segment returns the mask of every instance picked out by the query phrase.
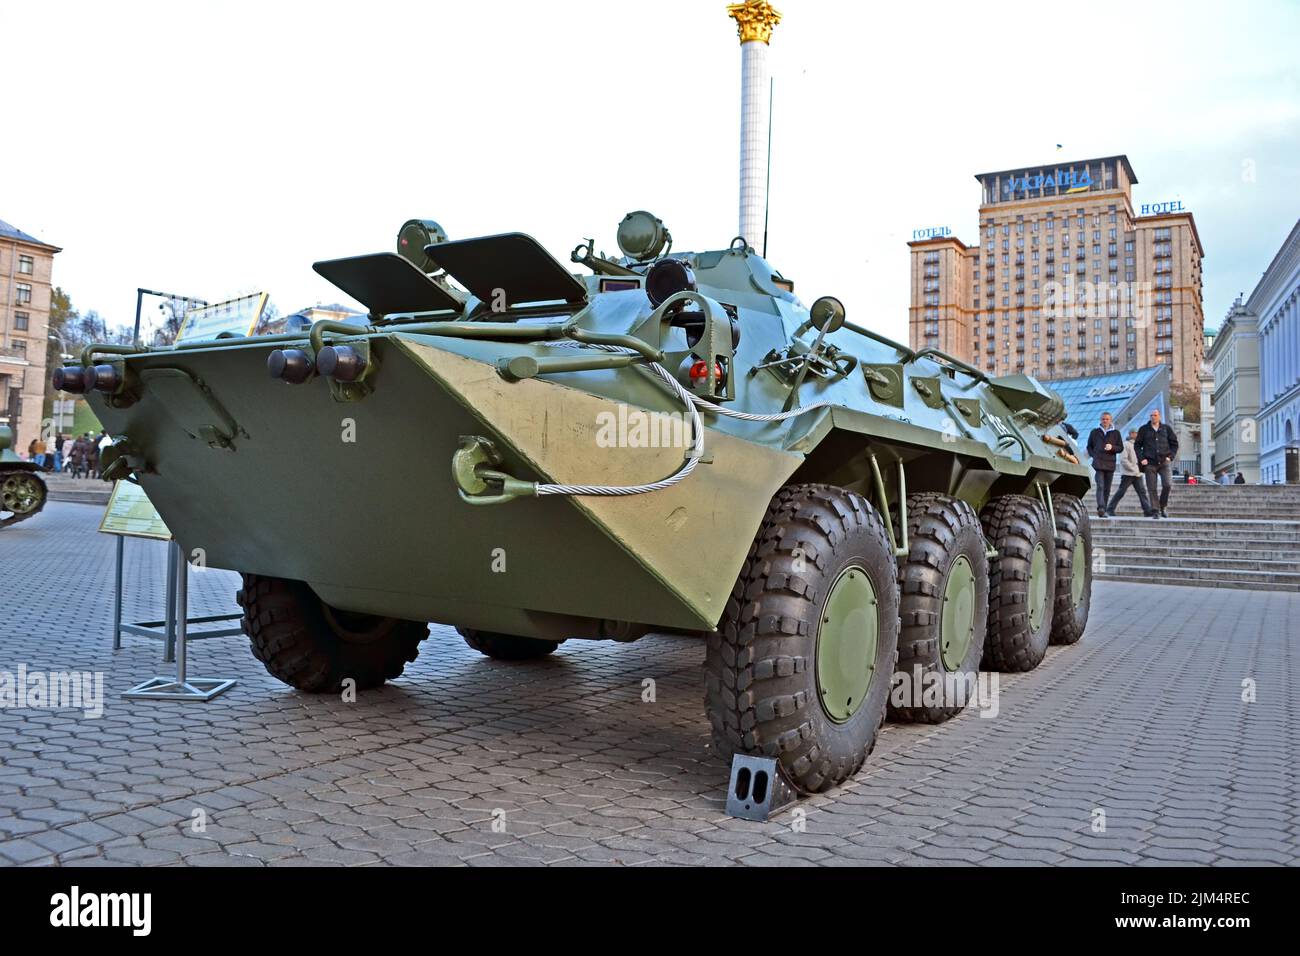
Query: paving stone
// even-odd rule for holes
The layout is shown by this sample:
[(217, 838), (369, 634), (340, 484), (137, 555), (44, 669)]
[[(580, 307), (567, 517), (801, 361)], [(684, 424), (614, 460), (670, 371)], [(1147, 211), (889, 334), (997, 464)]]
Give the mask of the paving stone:
[[(1297, 679), (1296, 632), (1277, 623), (1300, 620), (1300, 594), (1147, 586), (1106, 580), (1095, 585), (1090, 627), (1081, 645), (1052, 648), (1036, 672), (1002, 676), (997, 719), (967, 713), (941, 726), (886, 725), (862, 774), (834, 792), (800, 800), (805, 829), (796, 832), (788, 811), (765, 825), (733, 820), (723, 810), (728, 771), (710, 754), (708, 722), (700, 710), (702, 642), (652, 635), (632, 645), (571, 641), (544, 662), (508, 664), (483, 660), (446, 627), (435, 626), (419, 657), (395, 685), (366, 692), (356, 703), (288, 691), (269, 677), (239, 637), (201, 642), (190, 650), (193, 671), (236, 677), (236, 689), (197, 707), (107, 698), (99, 720), (55, 711), (0, 710), (0, 864), (41, 865), (619, 865), (1175, 865), (1300, 864), (1300, 712), (1288, 704)], [(22, 661), (31, 669), (102, 671), (106, 687), (127, 687), (160, 670), (157, 644), (132, 637), (114, 654), (102, 628), (111, 610), (114, 542), (94, 531), (102, 509), (53, 501), (38, 518), (0, 533), (0, 566), (17, 607), (0, 618), (0, 670)], [(163, 545), (127, 541), (127, 620), (152, 616), (161, 602)], [(191, 579), (193, 614), (231, 612), (237, 576), (214, 569)], [(1205, 692), (1218, 674), (1261, 674), (1259, 701), (1243, 709), (1233, 681), (1221, 695)], [(75, 586), (83, 613), (48, 641), (49, 611)], [(640, 703), (640, 680), (649, 673), (658, 679), (658, 703)], [(1096, 808), (1106, 810), (1106, 833), (1091, 832)], [(190, 830), (196, 809), (207, 815), (203, 834)], [(495, 810), (505, 810), (506, 832), (492, 832)]]

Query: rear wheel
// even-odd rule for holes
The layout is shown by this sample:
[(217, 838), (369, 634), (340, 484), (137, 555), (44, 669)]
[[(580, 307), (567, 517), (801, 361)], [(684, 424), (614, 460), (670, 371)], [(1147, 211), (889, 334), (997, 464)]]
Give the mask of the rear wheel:
[(890, 716), (898, 720), (936, 723), (957, 715), (971, 699), (984, 648), (987, 627), (989, 582), (985, 540), (979, 518), (968, 503), (942, 494), (925, 493), (908, 496), (909, 555), (899, 561), (900, 613), (899, 659), (890, 701)]
[(897, 656), (898, 622), (897, 565), (878, 512), (860, 495), (828, 485), (791, 485), (780, 490), (771, 503), (715, 632), (709, 635), (706, 654), (706, 709), (712, 727), (714, 748), (726, 760), (737, 752), (775, 757), (795, 786), (806, 793), (827, 790), (856, 773), (871, 750), (884, 717), (890, 683)]
[(476, 630), (458, 627), (457, 631), (470, 647), (493, 659), (508, 661), (517, 661), (537, 659), (553, 653), (558, 647), (560, 642), (536, 639), (494, 632)]
[(988, 630), (985, 644), (984, 667), (1000, 671), (1030, 671), (1045, 657), (1051, 632), (1055, 590), (1055, 538), (1046, 510), (1040, 502), (1027, 496), (1007, 495), (991, 500), (980, 513), (986, 537), (998, 554), (990, 561), (989, 574)]
[(1064, 645), (1076, 643), (1082, 636), (1089, 616), (1092, 579), (1092, 541), (1089, 515), (1079, 498), (1066, 495), (1055, 495), (1052, 500), (1055, 517), (1055, 553), (1056, 573), (1055, 606), (1050, 643)]
[(427, 623), (342, 611), (323, 602), (305, 582), (252, 574), (243, 574), (244, 586), (235, 595), (244, 612), (240, 625), (250, 641), (253, 653), (274, 678), (306, 692), (338, 692), (346, 680), (353, 680), (358, 690), (376, 687), (402, 674), (405, 664), (415, 660), (420, 642), (429, 635)]

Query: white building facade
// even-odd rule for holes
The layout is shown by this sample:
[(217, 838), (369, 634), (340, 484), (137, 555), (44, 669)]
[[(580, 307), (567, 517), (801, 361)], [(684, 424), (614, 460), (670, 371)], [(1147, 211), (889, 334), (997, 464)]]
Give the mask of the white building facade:
[(1234, 304), (1214, 340), (1209, 356), (1214, 374), (1215, 387), (1213, 395), (1214, 413), (1213, 435), (1215, 452), (1214, 471), (1229, 470), (1234, 476), (1240, 472), (1247, 483), (1258, 483), (1261, 479), (1259, 456), (1259, 422), (1260, 380), (1258, 318), (1247, 310), (1239, 298)]
[(1288, 475), (1288, 458), (1292, 459), (1291, 472), (1293, 482), (1300, 467), (1300, 221), (1298, 221), (1246, 303), (1246, 310), (1258, 316), (1261, 406), (1259, 415), (1261, 480), (1266, 483), (1285, 482)]

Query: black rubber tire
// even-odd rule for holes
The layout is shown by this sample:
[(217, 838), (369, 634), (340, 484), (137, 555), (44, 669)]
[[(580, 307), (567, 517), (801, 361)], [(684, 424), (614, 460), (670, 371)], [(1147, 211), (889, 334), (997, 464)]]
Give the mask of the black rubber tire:
[[(728, 761), (736, 753), (775, 757), (800, 792), (819, 792), (835, 787), (858, 771), (873, 748), (885, 714), (889, 688), (897, 657), (898, 611), (897, 569), (891, 544), (879, 514), (862, 496), (834, 486), (806, 484), (783, 487), (771, 502), (715, 632), (707, 637), (705, 704), (716, 754)], [(832, 583), (851, 564), (865, 570), (876, 593), (878, 633), (874, 678), (856, 712), (844, 723), (833, 723), (821, 706), (816, 673), (816, 650), (822, 610)]]
[(494, 632), (482, 631), (457, 627), (457, 631), (469, 646), (492, 659), (507, 661), (520, 661), (537, 659), (553, 653), (558, 647), (560, 642), (536, 639)]
[(250, 641), (253, 654), (273, 677), (299, 690), (314, 693), (338, 693), (346, 679), (354, 680), (357, 691), (372, 688), (401, 675), (406, 664), (416, 659), (420, 643), (429, 635), (428, 623), (341, 612), (324, 603), (305, 582), (253, 574), (243, 574), (243, 586), (235, 596), (243, 611), (241, 626)]
[[(1077, 497), (1066, 495), (1054, 495), (1052, 501), (1055, 519), (1056, 563), (1056, 594), (1051, 637), (1051, 644), (1066, 645), (1077, 643), (1085, 632), (1090, 610), (1090, 598), (1093, 576), (1092, 560), (1093, 550), (1090, 519), (1087, 509)], [(1087, 560), (1083, 593), (1079, 604), (1075, 605), (1072, 596), (1073, 559), (1076, 541), (1083, 540)]]
[[(889, 717), (904, 722), (939, 723), (960, 713), (970, 698), (983, 655), (987, 623), (989, 584), (987, 545), (979, 517), (967, 502), (938, 493), (921, 493), (908, 496), (908, 557), (899, 560), (900, 609), (901, 624), (897, 670), (890, 698)], [(940, 634), (945, 591), (952, 568), (961, 555), (970, 563), (976, 590), (972, 640), (960, 668), (949, 672), (943, 661)], [(951, 673), (965, 676), (960, 687), (943, 684), (938, 704), (925, 705), (924, 683)]]
[[(982, 666), (987, 669), (1008, 672), (1022, 672), (1034, 669), (1044, 658), (1049, 643), (1053, 617), (1055, 588), (1055, 540), (1046, 509), (1037, 499), (1019, 495), (1007, 495), (992, 499), (981, 512), (981, 519), (988, 542), (999, 554), (989, 561), (989, 607), (987, 632)], [(1033, 551), (1040, 543), (1046, 552), (1049, 577), (1043, 616), (1037, 629), (1032, 629), (1029, 621), (1028, 588)]]

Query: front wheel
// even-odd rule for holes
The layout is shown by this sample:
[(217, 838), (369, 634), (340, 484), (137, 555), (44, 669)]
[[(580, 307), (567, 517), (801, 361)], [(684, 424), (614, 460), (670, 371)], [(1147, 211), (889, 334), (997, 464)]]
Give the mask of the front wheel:
[(803, 484), (783, 487), (771, 502), (715, 632), (708, 637), (706, 656), (706, 705), (716, 752), (726, 760), (737, 752), (775, 757), (798, 789), (804, 792), (825, 791), (853, 776), (871, 752), (883, 720), (897, 652), (899, 622), (897, 572), (893, 550), (879, 514), (863, 496), (834, 486)]
[(427, 623), (342, 611), (323, 602), (305, 582), (253, 574), (243, 574), (243, 586), (235, 597), (243, 609), (241, 628), (250, 640), (252, 651), (273, 677), (302, 691), (315, 693), (338, 692), (349, 679), (358, 690), (373, 688), (401, 675), (406, 664), (415, 660), (421, 642), (429, 635)]

